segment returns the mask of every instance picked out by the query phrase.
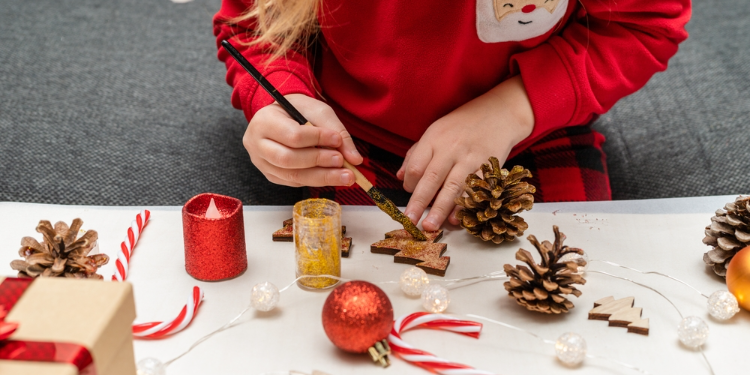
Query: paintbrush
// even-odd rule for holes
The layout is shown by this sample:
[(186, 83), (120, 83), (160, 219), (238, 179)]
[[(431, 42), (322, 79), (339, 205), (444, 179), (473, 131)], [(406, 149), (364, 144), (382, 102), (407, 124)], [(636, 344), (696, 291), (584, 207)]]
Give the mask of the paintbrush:
[[(401, 212), (393, 202), (384, 195), (355, 167), (344, 159), (344, 168), (348, 169), (354, 173), (356, 183), (363, 189), (379, 208), (393, 219), (401, 224), (407, 232), (411, 234), (413, 238), (423, 241), (428, 240), (425, 236), (411, 221), (408, 217)], [(279, 104), (291, 117), (301, 125), (312, 125), (293, 105), (286, 100), (268, 80), (227, 41), (225, 40), (220, 43), (232, 56)]]

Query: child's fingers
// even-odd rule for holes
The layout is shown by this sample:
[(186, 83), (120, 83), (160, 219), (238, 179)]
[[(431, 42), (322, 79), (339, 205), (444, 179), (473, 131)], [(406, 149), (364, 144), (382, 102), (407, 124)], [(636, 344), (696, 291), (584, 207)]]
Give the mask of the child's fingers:
[(261, 130), (261, 138), (269, 139), (291, 148), (303, 148), (319, 146), (337, 148), (341, 146), (342, 142), (341, 136), (335, 131), (330, 129), (311, 126), (301, 126), (292, 120), (293, 126), (288, 126), (289, 122), (280, 120), (270, 123), (265, 128)]
[(299, 105), (299, 109), (309, 122), (317, 128), (323, 129), (327, 129), (336, 133), (341, 140), (339, 144), (335, 145), (322, 144), (319, 146), (333, 147), (338, 149), (346, 159), (346, 160), (355, 165), (361, 164), (363, 160), (356, 148), (351, 136), (330, 106), (320, 101), (306, 96), (290, 95), (289, 101), (296, 106)]
[(264, 174), (267, 178), (272, 175), (279, 179), (281, 184), (289, 186), (309, 186), (313, 187), (334, 186), (348, 186), (354, 183), (354, 175), (351, 171), (341, 168), (327, 168), (319, 167), (300, 169), (289, 169), (277, 167), (262, 159), (254, 163)]
[(422, 225), (425, 230), (438, 230), (446, 218), (452, 218), (451, 224), (458, 224), (453, 214), (456, 205), (454, 201), (457, 196), (461, 193), (462, 181), (462, 177), (466, 175), (460, 168), (454, 167), (446, 179), (426, 218), (422, 221)]
[[(435, 156), (431, 161), (418, 183), (409, 201), (404, 214), (414, 221), (419, 219), (444, 182), (453, 165), (452, 161), (446, 158), (439, 156)], [(428, 224), (423, 220), (423, 226), (426, 230), (435, 230), (435, 223)], [(436, 224), (438, 228), (442, 221)], [(431, 217), (435, 218), (435, 215), (430, 215)], [(427, 229), (426, 225), (431, 227)]]
[(413, 192), (424, 174), (433, 156), (433, 151), (429, 146), (421, 147), (422, 143), (418, 143), (411, 154), (408, 161), (405, 161), (404, 168), (404, 189), (408, 192)]
[(403, 181), (404, 180), (405, 168), (410, 158), (412, 152), (415, 147), (416, 147), (417, 143), (416, 143), (410, 147), (405, 156), (402, 165), (398, 171), (397, 170), (396, 176), (399, 180)]
[(451, 213), (448, 218), (450, 224), (455, 225), (460, 225), (459, 220), (456, 215), (461, 209), (463, 207), (459, 206), (456, 206)]
[(271, 182), (278, 185), (281, 185), (293, 187), (302, 187), (303, 185), (298, 184), (285, 181), (278, 177), (271, 174), (264, 174), (267, 179)]
[(341, 154), (335, 150), (310, 147), (297, 149), (287, 147), (271, 140), (266, 139), (260, 141), (258, 145), (258, 151), (260, 156), (271, 164), (280, 168), (293, 169), (297, 169), (317, 167), (335, 167), (339, 168), (343, 166), (343, 159)]

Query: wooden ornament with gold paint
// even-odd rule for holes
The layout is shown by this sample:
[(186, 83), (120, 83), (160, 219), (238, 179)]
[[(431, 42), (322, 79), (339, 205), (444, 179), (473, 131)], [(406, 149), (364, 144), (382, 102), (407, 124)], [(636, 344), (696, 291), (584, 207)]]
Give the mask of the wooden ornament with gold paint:
[(740, 306), (744, 309), (750, 311), (750, 246), (748, 246), (736, 253), (727, 268), (726, 277), (726, 282), (728, 289), (736, 298)]

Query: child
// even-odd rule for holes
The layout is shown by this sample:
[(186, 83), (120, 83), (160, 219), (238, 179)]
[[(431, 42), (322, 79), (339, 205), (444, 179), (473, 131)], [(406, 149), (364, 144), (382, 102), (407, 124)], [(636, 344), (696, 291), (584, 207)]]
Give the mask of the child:
[(655, 72), (665, 70), (679, 43), (688, 37), (684, 28), (692, 12), (689, 0), (487, 0), (459, 1), (391, 0), (373, 1), (309, 0), (225, 0), (214, 18), (214, 32), (218, 41), (229, 39), (315, 127), (300, 126), (220, 47), (218, 57), (227, 64), (227, 82), (234, 87), (231, 104), (243, 110), (249, 122), (243, 141), (253, 163), (271, 182), (291, 186), (309, 186), (312, 197), (325, 197), (346, 204), (370, 204), (368, 197), (355, 185), (353, 173), (341, 167), (344, 159), (358, 167), (387, 197), (398, 197), (401, 188), (412, 194), (404, 213), (417, 223), (431, 201), (433, 206), (421, 224), (425, 230), (437, 230), (448, 217), (456, 225), (454, 198), (462, 193), (462, 181), (492, 155), (507, 161), (505, 166), (522, 165), (532, 171), (537, 201), (609, 200), (611, 196), (602, 145), (604, 137), (590, 128), (590, 123), (624, 97), (641, 88)]

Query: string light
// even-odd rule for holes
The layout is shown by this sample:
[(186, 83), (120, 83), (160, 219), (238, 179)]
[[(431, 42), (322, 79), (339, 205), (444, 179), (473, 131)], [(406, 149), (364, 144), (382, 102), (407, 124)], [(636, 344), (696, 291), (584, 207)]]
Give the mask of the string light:
[[(422, 306), (429, 312), (440, 313), (446, 310), (450, 303), (450, 295), (447, 288), (434, 282), (448, 282), (447, 286), (471, 281), (462, 287), (477, 282), (508, 278), (500, 275), (502, 271), (493, 272), (485, 275), (458, 279), (430, 279), (421, 268), (411, 267), (403, 272), (398, 281), (383, 281), (375, 284), (389, 284), (398, 283), (401, 290), (408, 296), (421, 296)], [(255, 285), (252, 290), (250, 305), (228, 323), (198, 340), (188, 350), (164, 364), (156, 358), (145, 358), (137, 363), (137, 375), (166, 375), (167, 366), (189, 352), (195, 347), (215, 334), (232, 327), (237, 320), (252, 308), (261, 311), (271, 311), (277, 306), (281, 293), (288, 289), (301, 279), (308, 277), (326, 277), (344, 281), (350, 280), (331, 275), (301, 276), (280, 290), (271, 282), (263, 282)], [(586, 254), (570, 253), (561, 258), (562, 262), (574, 261), (579, 265), (578, 274), (589, 272), (602, 274), (628, 281), (652, 290), (661, 295), (677, 309), (669, 299), (655, 289), (626, 278), (599, 271), (588, 271), (589, 262), (600, 262), (623, 268), (644, 274), (655, 274), (672, 279), (689, 287), (708, 299), (708, 309), (711, 316), (718, 320), (726, 320), (734, 316), (739, 310), (736, 298), (727, 291), (716, 291), (709, 297), (679, 279), (654, 271), (642, 271), (604, 260), (589, 260)], [(645, 370), (617, 361), (588, 354), (585, 340), (580, 335), (570, 332), (561, 335), (556, 341), (546, 340), (528, 331), (500, 322), (470, 314), (469, 316), (482, 319), (530, 334), (548, 344), (554, 344), (557, 358), (563, 363), (570, 366), (580, 365), (586, 357), (604, 359), (648, 375)], [(678, 336), (681, 342), (688, 347), (700, 349), (707, 339), (709, 330), (705, 322), (698, 317), (693, 316), (682, 319), (678, 327)]]
[(586, 343), (582, 336), (572, 332), (568, 332), (560, 336), (555, 343), (556, 356), (560, 361), (569, 366), (576, 366), (583, 362), (583, 361), (586, 356), (587, 348)]
[(449, 290), (441, 285), (433, 284), (427, 286), (421, 294), (422, 306), (428, 311), (435, 313), (441, 313), (446, 310), (450, 302)]
[(728, 291), (720, 290), (713, 293), (708, 299), (708, 309), (711, 316), (718, 320), (723, 321), (730, 319), (740, 311), (736, 297)]
[(683, 319), (678, 326), (678, 336), (680, 341), (685, 345), (693, 349), (700, 348), (707, 340), (709, 332), (709, 328), (703, 320), (695, 316), (690, 316)]
[(400, 277), (399, 282), (400, 289), (406, 294), (410, 296), (420, 296), (430, 281), (425, 271), (417, 267), (410, 267), (403, 272)]
[(262, 282), (257, 284), (252, 288), (251, 297), (251, 304), (254, 309), (266, 312), (274, 309), (279, 301), (280, 293), (277, 287), (273, 284), (269, 282)]

